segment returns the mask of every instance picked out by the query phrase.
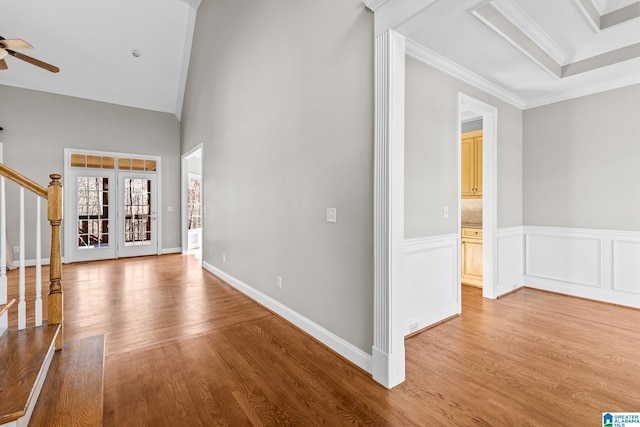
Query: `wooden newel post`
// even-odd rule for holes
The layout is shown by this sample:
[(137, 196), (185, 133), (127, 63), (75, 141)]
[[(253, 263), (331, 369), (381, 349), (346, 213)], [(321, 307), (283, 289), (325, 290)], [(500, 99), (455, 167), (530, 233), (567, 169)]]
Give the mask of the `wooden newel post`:
[(51, 181), (47, 189), (48, 209), (48, 219), (51, 225), (50, 279), (49, 293), (48, 298), (48, 325), (61, 324), (61, 330), (57, 338), (55, 345), (56, 350), (61, 350), (63, 341), (63, 293), (61, 281), (62, 272), (61, 251), (60, 228), (62, 221), (63, 192), (60, 174), (50, 174)]

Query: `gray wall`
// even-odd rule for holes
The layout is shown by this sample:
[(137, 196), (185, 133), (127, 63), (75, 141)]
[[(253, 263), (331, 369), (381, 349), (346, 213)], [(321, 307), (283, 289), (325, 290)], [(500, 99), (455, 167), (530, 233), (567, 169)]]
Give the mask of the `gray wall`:
[(528, 110), (524, 114), (525, 161), (524, 166), (524, 221), (526, 225), (625, 230), (640, 231), (640, 208), (638, 162), (640, 158), (640, 141), (638, 137), (640, 85), (636, 85)]
[[(373, 16), (359, 0), (244, 0), (208, 0), (199, 6), (182, 120), (182, 153), (204, 142), (203, 172), (206, 213), (204, 217), (203, 260), (275, 299), (370, 354), (372, 345), (373, 293)], [(325, 223), (326, 207), (337, 207), (337, 224)], [(283, 277), (283, 289), (276, 288), (276, 276)]]
[[(51, 173), (64, 173), (63, 148), (75, 148), (157, 155), (162, 157), (163, 244), (165, 248), (180, 247), (180, 179), (179, 122), (174, 115), (41, 92), (0, 85), (0, 124), (4, 129), (0, 134), (0, 140), (4, 145), (4, 163), (8, 166), (46, 187)], [(8, 235), (11, 245), (18, 245), (18, 235), (17, 186), (7, 184), (8, 204), (15, 206), (7, 211), (9, 228)], [(35, 238), (33, 232), (35, 200), (27, 197), (25, 203), (32, 204), (31, 208), (27, 207), (26, 259), (35, 259)], [(43, 256), (48, 258), (50, 241), (47, 234), (43, 247)], [(174, 206), (173, 212), (166, 212), (166, 206)], [(46, 211), (43, 205), (43, 218), (46, 218)]]
[[(521, 110), (417, 60), (407, 56), (406, 63), (405, 177), (405, 238), (415, 238), (457, 233), (457, 213), (458, 199), (457, 130), (459, 126), (457, 122), (458, 92), (463, 93), (498, 108), (497, 199), (498, 228), (522, 225), (522, 198), (523, 114)], [(449, 219), (443, 219), (443, 206), (449, 206)]]

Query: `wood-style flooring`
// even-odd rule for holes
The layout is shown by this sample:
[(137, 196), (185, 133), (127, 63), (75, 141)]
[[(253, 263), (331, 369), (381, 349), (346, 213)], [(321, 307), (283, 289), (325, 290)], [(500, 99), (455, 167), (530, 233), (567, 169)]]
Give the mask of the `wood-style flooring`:
[[(600, 426), (602, 411), (640, 411), (640, 311), (528, 289), (524, 289), (498, 300), (483, 300), (480, 289), (463, 286), (463, 315), (406, 339), (406, 381), (390, 391), (374, 382), (369, 374), (357, 368), (281, 318), (268, 311), (202, 269), (194, 256), (169, 255), (66, 265), (62, 268), (65, 291), (65, 341), (105, 334), (104, 426), (244, 426), (384, 425), (395, 426)], [(12, 270), (10, 281), (18, 276)]]

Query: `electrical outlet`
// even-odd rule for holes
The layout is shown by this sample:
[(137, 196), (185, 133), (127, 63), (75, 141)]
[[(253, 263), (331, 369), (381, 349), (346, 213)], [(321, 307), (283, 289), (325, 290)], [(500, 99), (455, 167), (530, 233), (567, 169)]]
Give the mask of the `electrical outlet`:
[(222, 256), (222, 262), (225, 263), (226, 263), (226, 254), (223, 253)]
[(326, 222), (335, 223), (337, 222), (337, 213), (336, 208), (327, 208), (326, 211)]
[(443, 209), (443, 216), (445, 219), (448, 218), (449, 214), (449, 211), (447, 206), (446, 205)]
[(19, 253), (20, 251), (20, 247), (18, 246), (14, 246), (13, 248), (13, 252), (15, 253)]
[(415, 322), (410, 325), (410, 333), (411, 333), (415, 332), (418, 328), (419, 326), (419, 322)]
[(276, 284), (278, 288), (282, 288), (282, 278), (281, 276), (277, 276)]

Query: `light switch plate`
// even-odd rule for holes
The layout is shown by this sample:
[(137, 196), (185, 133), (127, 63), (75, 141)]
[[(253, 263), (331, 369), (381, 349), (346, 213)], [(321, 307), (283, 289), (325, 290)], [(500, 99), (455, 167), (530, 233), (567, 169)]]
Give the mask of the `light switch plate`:
[(337, 222), (337, 213), (336, 208), (327, 208), (326, 211), (326, 222), (335, 223)]

